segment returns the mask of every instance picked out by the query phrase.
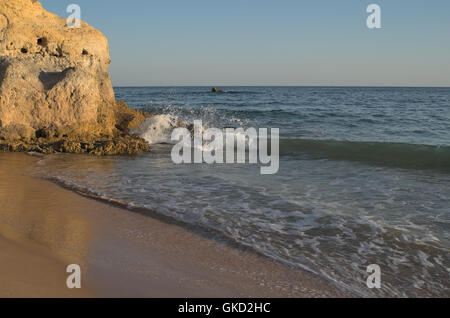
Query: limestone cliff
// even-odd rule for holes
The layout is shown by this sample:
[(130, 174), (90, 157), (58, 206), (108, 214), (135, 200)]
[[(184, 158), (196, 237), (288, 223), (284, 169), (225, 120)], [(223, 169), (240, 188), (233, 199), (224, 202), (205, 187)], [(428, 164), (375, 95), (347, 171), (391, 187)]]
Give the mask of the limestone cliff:
[(134, 128), (146, 118), (143, 113), (129, 109), (125, 103), (116, 101), (108, 72), (110, 61), (108, 43), (106, 38), (96, 29), (83, 22), (80, 28), (69, 28), (66, 24), (66, 18), (61, 18), (45, 10), (37, 0), (0, 0), (0, 149), (14, 151), (26, 151), (33, 150), (45, 152), (61, 151), (70, 152), (114, 153), (130, 153), (146, 151), (148, 147), (142, 139), (128, 134), (128, 129)]

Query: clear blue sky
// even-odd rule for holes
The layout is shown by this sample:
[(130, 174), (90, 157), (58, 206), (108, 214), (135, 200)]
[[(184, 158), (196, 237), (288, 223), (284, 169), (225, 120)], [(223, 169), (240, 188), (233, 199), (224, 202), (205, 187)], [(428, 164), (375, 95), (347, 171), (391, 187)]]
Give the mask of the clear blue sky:
[[(450, 0), (371, 0), (367, 1), (355, 0), (228, 0), (224, 1), (208, 0), (130, 0), (126, 1), (108, 0), (42, 0), (43, 7), (61, 16), (68, 16), (65, 12), (68, 4), (77, 2), (82, 8), (82, 19), (102, 31), (109, 39), (112, 62), (110, 70), (114, 86), (178, 85), (321, 85), (450, 86)], [(382, 29), (371, 30), (366, 27), (366, 6), (372, 3), (380, 4), (382, 11)]]

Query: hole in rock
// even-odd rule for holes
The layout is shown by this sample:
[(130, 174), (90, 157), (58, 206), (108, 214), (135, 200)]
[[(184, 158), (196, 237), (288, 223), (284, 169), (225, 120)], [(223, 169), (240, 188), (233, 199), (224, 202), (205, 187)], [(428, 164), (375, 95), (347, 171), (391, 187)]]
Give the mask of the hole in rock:
[(21, 51), (21, 53), (25, 54), (28, 53), (28, 49), (24, 48), (22, 48)]
[(41, 46), (46, 47), (48, 45), (48, 41), (47, 38), (43, 37), (41, 38), (40, 38), (37, 40), (37, 44)]

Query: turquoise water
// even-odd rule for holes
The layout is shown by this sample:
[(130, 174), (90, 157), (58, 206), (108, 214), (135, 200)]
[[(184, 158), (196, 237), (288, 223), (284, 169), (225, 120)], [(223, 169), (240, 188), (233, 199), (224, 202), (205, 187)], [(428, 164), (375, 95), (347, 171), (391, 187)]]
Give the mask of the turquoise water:
[[(208, 87), (155, 88), (115, 88), (117, 98), (126, 101), (131, 107), (163, 115), (140, 132), (154, 145), (151, 153), (135, 157), (96, 158), (85, 156), (56, 155), (47, 157), (39, 162), (41, 171), (61, 182), (84, 189), (91, 193), (120, 201), (133, 207), (141, 207), (219, 233), (239, 243), (253, 247), (261, 253), (285, 263), (308, 270), (333, 281), (339, 286), (364, 296), (450, 296), (450, 89), (442, 88), (223, 87), (225, 94), (213, 94)], [(173, 165), (170, 156), (171, 145), (167, 144), (171, 130), (167, 122), (178, 120), (189, 122), (201, 118), (206, 127), (235, 127), (280, 128), (280, 172), (275, 175), (261, 176), (258, 165)], [(382, 289), (369, 290), (366, 285), (366, 266), (377, 263), (382, 269)]]

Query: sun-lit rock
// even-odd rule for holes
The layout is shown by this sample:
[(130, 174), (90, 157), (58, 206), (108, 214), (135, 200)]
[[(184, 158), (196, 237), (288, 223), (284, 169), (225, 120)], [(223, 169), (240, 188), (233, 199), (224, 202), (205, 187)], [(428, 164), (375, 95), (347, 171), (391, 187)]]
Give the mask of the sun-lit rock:
[[(9, 149), (9, 145), (20, 141), (25, 145), (38, 146), (47, 145), (66, 140), (91, 143), (111, 141), (120, 137), (139, 141), (139, 137), (128, 135), (128, 129), (135, 128), (145, 119), (145, 114), (128, 108), (125, 103), (116, 101), (108, 71), (110, 60), (107, 38), (100, 32), (82, 21), (81, 28), (68, 28), (66, 18), (61, 18), (45, 10), (37, 0), (0, 0), (0, 141), (3, 145), (0, 149)], [(141, 148), (146, 149), (144, 143)]]

